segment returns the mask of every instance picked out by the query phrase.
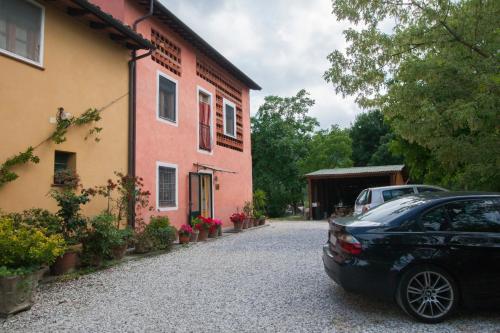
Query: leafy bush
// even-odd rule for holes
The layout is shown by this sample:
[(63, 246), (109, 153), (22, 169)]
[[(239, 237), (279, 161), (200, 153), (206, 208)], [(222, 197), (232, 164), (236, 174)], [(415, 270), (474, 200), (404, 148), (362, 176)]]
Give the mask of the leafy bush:
[(86, 226), (86, 219), (80, 215), (81, 206), (89, 202), (90, 201), (89, 194), (85, 192), (81, 194), (77, 194), (70, 188), (65, 188), (61, 190), (53, 190), (50, 192), (52, 197), (56, 200), (59, 207), (57, 214), (62, 220), (62, 230), (65, 240), (70, 243), (77, 243), (80, 234)]
[(172, 245), (176, 238), (176, 229), (170, 225), (168, 217), (157, 216), (157, 217), (152, 216), (149, 224), (145, 227), (143, 231), (137, 235), (137, 246), (138, 252), (147, 252), (153, 250), (157, 250), (170, 249)]
[(62, 223), (61, 219), (56, 215), (44, 209), (32, 208), (24, 211), (20, 213), (12, 213), (8, 215), (14, 222), (17, 225), (23, 224), (27, 226), (44, 229), (46, 235), (52, 235), (63, 234)]
[(0, 217), (0, 271), (2, 275), (13, 275), (37, 269), (44, 265), (48, 265), (54, 262), (56, 258), (63, 254), (65, 250), (65, 241), (61, 235), (46, 235), (44, 229), (34, 227), (15, 223), (12, 218), (6, 217)]
[(114, 215), (103, 213), (91, 219), (90, 223), (90, 227), (86, 232), (82, 240), (83, 244), (83, 251), (82, 255), (85, 263), (88, 263), (96, 259), (111, 258), (111, 250), (114, 246), (122, 244), (122, 236), (118, 229), (114, 226), (115, 220)]

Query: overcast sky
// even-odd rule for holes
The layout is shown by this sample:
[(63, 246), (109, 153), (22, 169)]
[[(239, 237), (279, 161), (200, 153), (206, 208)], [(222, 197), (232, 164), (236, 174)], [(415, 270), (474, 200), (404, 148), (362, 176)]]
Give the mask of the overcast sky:
[(311, 115), (319, 119), (322, 128), (326, 128), (333, 124), (338, 124), (343, 127), (348, 126), (360, 111), (351, 98), (343, 99), (322, 77), (329, 64), (325, 57), (333, 50), (345, 48), (345, 44), (342, 33), (346, 26), (344, 22), (338, 22), (332, 13), (330, 0), (162, 0), (169, 9), (234, 64), (261, 86), (262, 91), (251, 91), (251, 113), (255, 113), (266, 95), (291, 96), (304, 87), (317, 103), (311, 110)]

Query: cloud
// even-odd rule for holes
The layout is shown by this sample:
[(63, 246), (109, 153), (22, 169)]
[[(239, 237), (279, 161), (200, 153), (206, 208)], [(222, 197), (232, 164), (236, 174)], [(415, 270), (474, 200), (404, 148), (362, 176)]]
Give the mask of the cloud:
[(344, 49), (346, 45), (342, 33), (347, 26), (345, 22), (338, 22), (332, 13), (330, 0), (249, 0), (245, 1), (223, 0), (161, 0), (169, 9), (233, 63), (263, 87), (262, 91), (252, 91), (251, 96), (251, 111), (254, 115), (266, 95), (291, 96), (304, 87), (317, 102), (311, 110), (311, 115), (317, 117), (322, 127), (327, 128), (334, 124), (344, 127), (349, 125), (360, 110), (351, 98), (343, 98), (336, 94), (332, 86), (324, 81), (323, 74), (329, 66), (326, 56), (335, 49)]

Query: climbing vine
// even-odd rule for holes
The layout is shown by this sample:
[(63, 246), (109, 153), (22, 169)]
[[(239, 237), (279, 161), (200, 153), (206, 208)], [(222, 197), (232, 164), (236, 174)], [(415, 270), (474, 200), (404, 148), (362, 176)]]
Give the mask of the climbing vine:
[[(56, 128), (52, 135), (51, 135), (50, 139), (57, 144), (59, 144), (66, 141), (66, 135), (69, 128), (73, 126), (81, 126), (92, 123), (96, 123), (101, 120), (100, 111), (94, 108), (90, 108), (78, 117), (75, 118), (65, 117), (64, 109), (59, 107), (59, 113), (57, 119), (57, 123)], [(87, 140), (91, 136), (95, 134), (96, 136), (94, 139), (97, 142), (101, 141), (97, 135), (102, 131), (102, 127), (93, 126), (88, 132), (84, 139)]]
[[(48, 140), (50, 140), (57, 144), (61, 144), (67, 140), (66, 135), (69, 129), (74, 126), (81, 126), (93, 123), (96, 123), (101, 120), (100, 110), (94, 108), (90, 108), (79, 116), (74, 118), (68, 117), (63, 108), (59, 108), (57, 118), (57, 123), (56, 128), (49, 138), (43, 141), (35, 147), (28, 147), (25, 151), (11, 157), (2, 164), (0, 164), (0, 188), (6, 183), (14, 181), (20, 176), (11, 170), (13, 167), (25, 164), (29, 162), (37, 164), (39, 161), (39, 157), (34, 154), (34, 150), (39, 146)], [(94, 141), (99, 142), (100, 140), (98, 135), (103, 129), (94, 125), (94, 126), (90, 128), (85, 137), (86, 141), (90, 136), (95, 135)]]
[(34, 154), (34, 147), (29, 147), (23, 152), (21, 152), (7, 159), (4, 163), (0, 165), (0, 187), (6, 183), (13, 181), (19, 177), (15, 172), (11, 171), (11, 167), (12, 168), (17, 165), (21, 165), (30, 162), (35, 164), (39, 162), (39, 157)]

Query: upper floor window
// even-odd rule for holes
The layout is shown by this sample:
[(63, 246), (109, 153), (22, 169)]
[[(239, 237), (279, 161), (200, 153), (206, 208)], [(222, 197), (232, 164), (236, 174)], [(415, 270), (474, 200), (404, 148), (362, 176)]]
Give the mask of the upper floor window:
[(30, 0), (19, 0), (15, 1), (9, 0), (0, 0), (0, 52), (37, 65), (42, 65), (43, 49), (43, 34), (44, 8), (35, 2)]
[(236, 138), (236, 108), (235, 104), (225, 99), (224, 99), (223, 103), (224, 125), (224, 134), (231, 137)]
[(166, 122), (177, 124), (177, 81), (169, 77), (164, 74), (159, 72), (158, 75), (158, 107), (157, 116), (159, 120), (168, 121)]
[(209, 152), (211, 151), (211, 96), (208, 94), (199, 90), (198, 92), (199, 106), (199, 149)]

